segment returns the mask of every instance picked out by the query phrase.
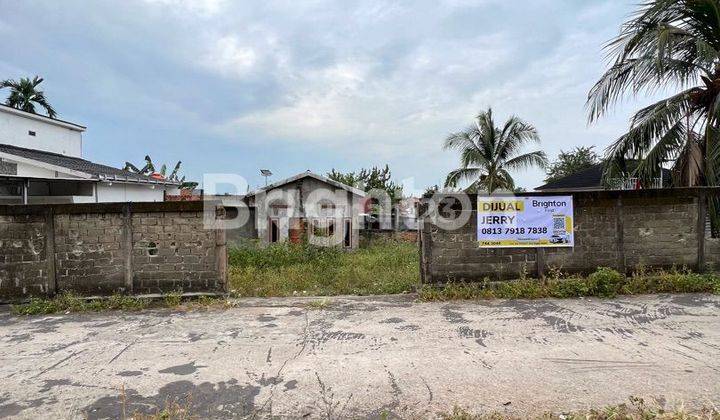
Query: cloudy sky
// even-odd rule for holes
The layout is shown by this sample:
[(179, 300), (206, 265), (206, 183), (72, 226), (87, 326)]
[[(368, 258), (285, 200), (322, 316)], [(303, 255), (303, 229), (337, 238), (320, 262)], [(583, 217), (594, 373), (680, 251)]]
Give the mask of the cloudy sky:
[[(253, 185), (260, 184), (259, 168), (273, 169), (276, 180), (309, 169), (322, 174), (333, 168), (349, 170), (388, 163), (396, 179), (413, 178), (417, 190), (441, 181), (457, 164), (457, 156), (440, 148), (445, 135), (469, 124), (477, 112), (491, 106), (500, 121), (513, 113), (537, 126), (544, 148), (551, 157), (576, 145), (595, 145), (599, 152), (625, 129), (629, 114), (639, 103), (628, 102), (600, 122), (588, 127), (584, 107), (586, 93), (604, 69), (602, 44), (617, 33), (620, 23), (632, 12), (634, 0), (531, 0), (355, 1), (245, 1), (223, 0), (32, 1), (0, 0), (0, 78), (15, 78), (37, 74), (45, 77), (44, 90), (62, 118), (89, 126), (84, 138), (84, 156), (93, 160), (121, 167), (126, 160), (138, 162), (148, 153), (159, 163), (181, 161), (189, 178), (201, 179), (203, 173), (239, 173)], [(516, 173), (517, 183), (530, 189), (542, 183), (542, 171)]]

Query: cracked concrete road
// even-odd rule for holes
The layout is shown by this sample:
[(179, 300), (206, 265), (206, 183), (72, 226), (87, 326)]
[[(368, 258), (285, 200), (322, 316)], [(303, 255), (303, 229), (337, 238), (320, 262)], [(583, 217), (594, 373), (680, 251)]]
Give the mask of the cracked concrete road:
[(497, 411), (520, 415), (576, 410), (624, 402), (632, 395), (683, 402), (688, 406), (720, 403), (720, 296), (702, 295), (624, 297), (612, 300), (561, 300), (416, 303), (411, 296), (360, 298), (333, 298), (327, 310), (311, 310), (304, 299), (246, 299), (233, 309), (186, 312), (163, 310), (129, 313), (78, 314), (21, 318), (0, 312), (0, 417), (35, 418), (118, 418), (121, 414), (120, 390), (124, 385), (127, 411), (153, 412), (169, 399), (190, 397), (192, 412), (200, 418), (285, 417), (337, 418), (378, 416), (384, 412), (401, 417), (427, 417), (460, 406), (479, 413)]

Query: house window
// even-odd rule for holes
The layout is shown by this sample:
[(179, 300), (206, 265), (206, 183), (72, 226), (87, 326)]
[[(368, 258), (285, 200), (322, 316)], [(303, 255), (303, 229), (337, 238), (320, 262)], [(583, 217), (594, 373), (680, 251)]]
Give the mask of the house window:
[(323, 224), (321, 223), (321, 219), (313, 219), (312, 222), (312, 232), (313, 236), (318, 237), (324, 237), (328, 236), (327, 233), (327, 224)]
[(28, 133), (29, 136), (33, 136), (34, 138), (36, 136), (36, 132), (31, 130), (29, 130)]

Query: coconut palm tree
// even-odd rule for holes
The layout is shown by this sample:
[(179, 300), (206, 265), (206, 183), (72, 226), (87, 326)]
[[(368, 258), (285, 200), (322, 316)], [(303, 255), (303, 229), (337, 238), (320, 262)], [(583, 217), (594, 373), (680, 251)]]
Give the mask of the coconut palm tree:
[(32, 79), (28, 78), (21, 78), (17, 81), (9, 79), (5, 80), (0, 83), (0, 89), (5, 88), (10, 88), (10, 94), (6, 100), (5, 105), (32, 113), (36, 113), (35, 106), (36, 104), (44, 108), (49, 118), (55, 118), (57, 114), (53, 108), (46, 99), (43, 91), (37, 89), (44, 79), (36, 76)]
[(457, 150), (460, 154), (461, 167), (448, 173), (445, 184), (446, 187), (457, 187), (459, 183), (469, 181), (474, 188), (492, 193), (499, 189), (511, 191), (515, 189), (515, 183), (509, 171), (533, 167), (546, 168), (548, 161), (544, 151), (536, 151), (520, 154), (522, 147), (527, 143), (532, 142), (539, 143), (540, 139), (535, 127), (513, 116), (506, 121), (502, 128), (496, 127), (493, 119), (492, 108), (487, 110), (479, 113), (473, 124), (463, 131), (454, 133), (448, 136), (444, 143), (444, 149)]
[[(670, 96), (638, 111), (631, 119), (629, 130), (607, 149), (606, 177), (627, 172), (624, 166), (625, 159), (640, 159), (635, 175), (645, 179), (659, 177), (663, 164), (672, 162), (675, 185), (720, 185), (720, 2), (716, 0), (650, 0), (642, 3), (632, 18), (621, 27), (620, 34), (606, 45), (611, 65), (589, 92), (587, 103), (590, 123), (600, 118), (619, 100), (628, 94), (672, 92)], [(714, 209), (718, 203), (711, 199), (711, 205)], [(714, 221), (714, 231), (720, 226)]]

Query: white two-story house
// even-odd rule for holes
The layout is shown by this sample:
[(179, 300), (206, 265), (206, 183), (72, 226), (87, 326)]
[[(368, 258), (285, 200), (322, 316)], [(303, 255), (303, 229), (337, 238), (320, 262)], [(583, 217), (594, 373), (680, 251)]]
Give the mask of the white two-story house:
[(82, 152), (84, 126), (23, 111), (0, 104), (0, 204), (30, 204), (164, 201), (165, 194), (177, 194), (179, 183), (134, 173), (83, 159)]

